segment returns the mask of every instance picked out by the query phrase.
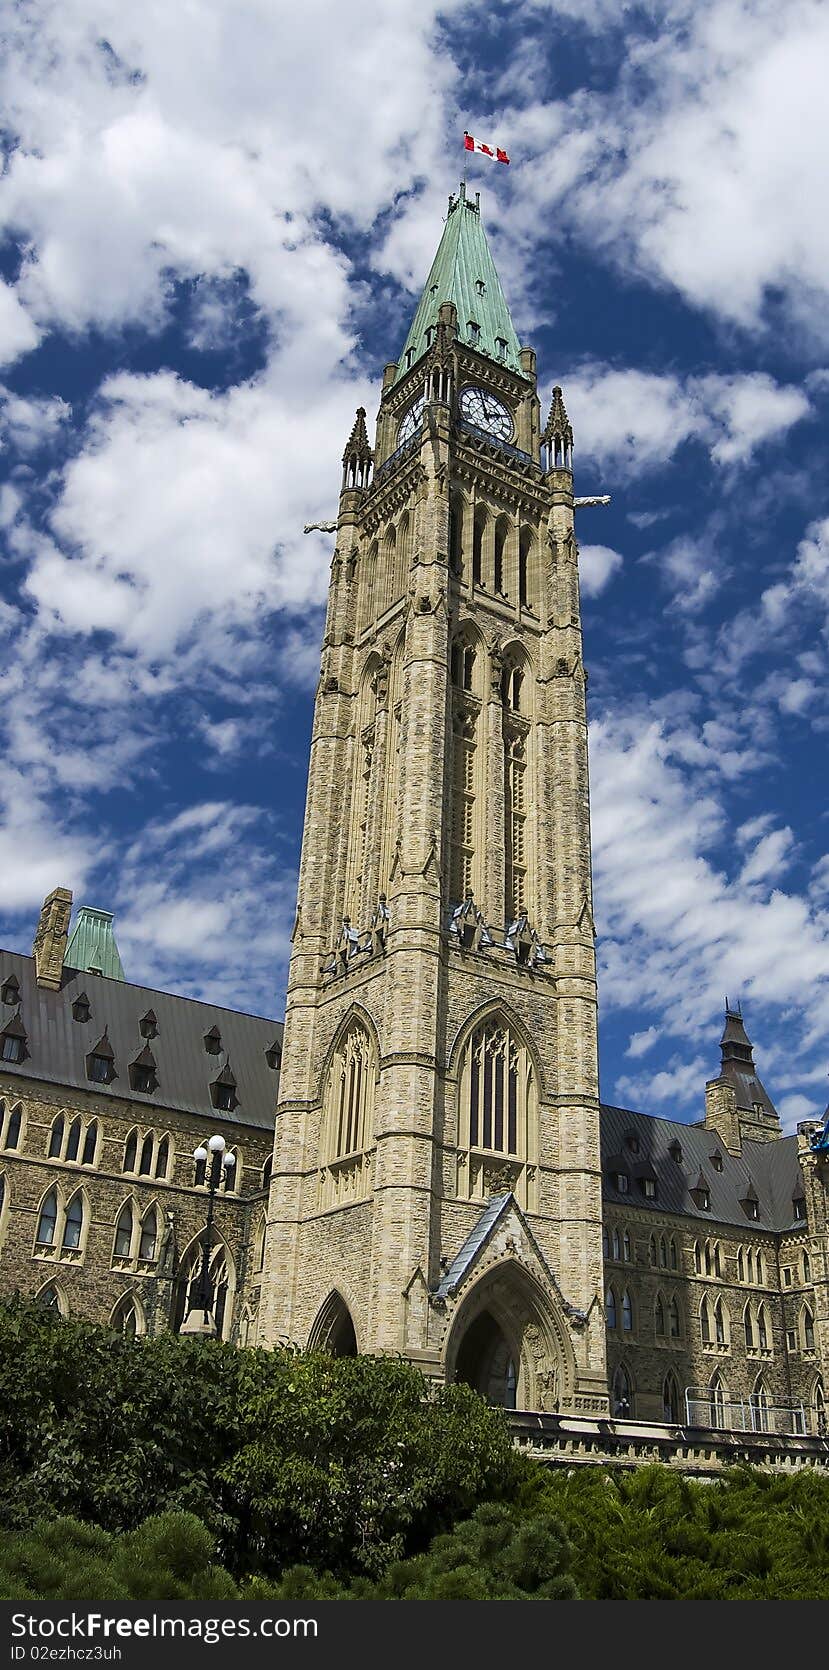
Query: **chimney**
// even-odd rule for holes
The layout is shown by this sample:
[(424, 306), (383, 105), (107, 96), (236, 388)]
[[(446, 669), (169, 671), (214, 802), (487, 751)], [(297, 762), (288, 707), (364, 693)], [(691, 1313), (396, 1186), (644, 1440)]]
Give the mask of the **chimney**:
[(58, 887), (48, 896), (43, 905), (33, 945), (33, 953), (38, 987), (56, 991), (60, 989), (72, 904), (72, 890)]
[(705, 1127), (716, 1132), (720, 1137), (727, 1151), (739, 1157), (741, 1150), (740, 1124), (737, 1112), (736, 1093), (733, 1085), (726, 1079), (722, 1077), (707, 1082), (705, 1093)]

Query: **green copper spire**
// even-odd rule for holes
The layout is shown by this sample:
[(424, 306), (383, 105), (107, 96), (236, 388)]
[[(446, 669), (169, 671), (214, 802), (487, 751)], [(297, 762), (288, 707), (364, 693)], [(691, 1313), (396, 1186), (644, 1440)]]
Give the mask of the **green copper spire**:
[(482, 225), (477, 192), (474, 202), (467, 200), (465, 185), (461, 185), (459, 197), (449, 199), (449, 210), (438, 250), (406, 340), (394, 381), (398, 381), (427, 350), (441, 303), (453, 302), (457, 308), (459, 337), (488, 357), (521, 374), (520, 347)]
[(66, 947), (65, 965), (86, 972), (96, 973), (114, 980), (125, 981), (125, 976), (112, 927), (113, 917), (111, 913), (91, 907), (80, 907)]

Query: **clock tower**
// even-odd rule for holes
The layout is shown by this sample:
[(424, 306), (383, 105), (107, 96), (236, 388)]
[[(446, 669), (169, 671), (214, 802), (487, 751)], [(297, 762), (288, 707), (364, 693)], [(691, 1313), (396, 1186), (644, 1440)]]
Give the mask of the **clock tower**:
[(462, 188), (450, 204), (439, 247), (399, 360), (385, 367), (373, 449), (361, 409), (347, 443), (314, 719), (296, 921), (292, 946), (259, 1336), (338, 1352), (398, 1352), (438, 1379), (465, 1379), (494, 1401), (527, 1409), (606, 1410), (595, 982), (585, 701), (573, 508), (572, 433), (558, 387), (542, 432), (533, 349), (519, 345), (482, 225), (479, 204)]

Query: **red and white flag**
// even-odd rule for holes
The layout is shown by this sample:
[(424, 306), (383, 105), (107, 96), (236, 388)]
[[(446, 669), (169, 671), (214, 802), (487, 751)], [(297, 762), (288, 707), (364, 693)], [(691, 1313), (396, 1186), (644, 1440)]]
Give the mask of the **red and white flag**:
[(466, 150), (483, 154), (492, 159), (508, 165), (510, 159), (506, 152), (500, 148), (480, 141), (476, 141), (472, 135), (464, 131), (464, 146)]

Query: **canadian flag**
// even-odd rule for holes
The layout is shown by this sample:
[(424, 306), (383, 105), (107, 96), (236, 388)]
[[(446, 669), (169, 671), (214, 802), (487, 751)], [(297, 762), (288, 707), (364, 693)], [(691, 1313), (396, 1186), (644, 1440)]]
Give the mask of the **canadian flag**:
[(467, 151), (477, 152), (485, 155), (492, 159), (508, 165), (510, 160), (508, 155), (503, 149), (475, 140), (473, 136), (465, 131), (464, 136), (464, 146)]

